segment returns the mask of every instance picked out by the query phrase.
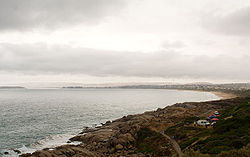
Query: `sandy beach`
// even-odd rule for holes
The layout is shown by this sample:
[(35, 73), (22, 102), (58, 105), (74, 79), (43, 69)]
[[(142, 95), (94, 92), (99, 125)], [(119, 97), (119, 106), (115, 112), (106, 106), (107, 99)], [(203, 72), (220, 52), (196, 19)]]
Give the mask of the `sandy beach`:
[(212, 91), (210, 92), (219, 97), (220, 97), (221, 100), (229, 99), (237, 97), (236, 95), (229, 93), (220, 92), (216, 91)]

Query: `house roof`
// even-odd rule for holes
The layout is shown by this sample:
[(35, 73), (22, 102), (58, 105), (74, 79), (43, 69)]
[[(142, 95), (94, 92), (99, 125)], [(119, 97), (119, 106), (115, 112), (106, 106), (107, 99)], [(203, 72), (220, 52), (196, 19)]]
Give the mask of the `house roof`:
[(213, 114), (212, 114), (208, 117), (211, 119), (212, 118), (214, 118), (217, 117)]
[(214, 121), (218, 121), (220, 119), (214, 118), (210, 120)]

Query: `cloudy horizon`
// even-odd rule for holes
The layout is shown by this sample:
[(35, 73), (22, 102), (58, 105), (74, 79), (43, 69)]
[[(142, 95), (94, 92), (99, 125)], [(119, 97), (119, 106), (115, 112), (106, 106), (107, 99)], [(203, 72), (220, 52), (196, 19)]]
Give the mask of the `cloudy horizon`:
[(66, 0), (0, 0), (0, 85), (27, 84), (33, 82), (74, 82), (88, 84), (138, 82), (179, 82), (183, 83), (194, 82), (209, 82), (216, 83), (239, 82), (250, 82), (250, 35), (250, 0), (223, 0), (219, 1), (213, 0), (192, 0), (188, 1), (154, 0), (74, 0), (70, 1)]

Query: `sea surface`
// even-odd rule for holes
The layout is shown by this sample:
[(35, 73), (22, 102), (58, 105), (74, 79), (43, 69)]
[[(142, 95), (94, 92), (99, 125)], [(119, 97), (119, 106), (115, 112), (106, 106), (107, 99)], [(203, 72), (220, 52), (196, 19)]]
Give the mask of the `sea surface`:
[(109, 120), (113, 120), (129, 114), (143, 113), (143, 112), (165, 107), (178, 102), (214, 100), (220, 98), (209, 92), (186, 91), (159, 89), (8, 89), (2, 89), (0, 92), (0, 156), (4, 156), (3, 153), (7, 151), (11, 154), (6, 156), (17, 156), (11, 149), (18, 149), (24, 153), (28, 152), (32, 152), (38, 149), (57, 146), (67, 142), (69, 138), (78, 133), (86, 126), (93, 127)]

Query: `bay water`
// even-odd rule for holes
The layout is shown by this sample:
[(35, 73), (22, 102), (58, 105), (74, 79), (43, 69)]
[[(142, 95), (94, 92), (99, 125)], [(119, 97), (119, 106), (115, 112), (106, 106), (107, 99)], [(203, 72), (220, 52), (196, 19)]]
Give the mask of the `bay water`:
[(159, 89), (111, 89), (107, 88), (101, 89), (88, 88), (84, 89), (63, 89), (0, 89), (0, 156), (3, 156), (6, 151), (11, 154), (5, 156), (17, 156), (11, 149), (18, 149), (24, 153), (28, 152), (32, 152), (38, 149), (57, 146), (66, 143), (69, 138), (77, 134), (86, 126), (93, 127), (109, 120), (113, 120), (129, 114), (135, 114), (153, 110), (171, 105), (178, 102), (215, 100), (220, 98), (209, 92), (188, 91)]

